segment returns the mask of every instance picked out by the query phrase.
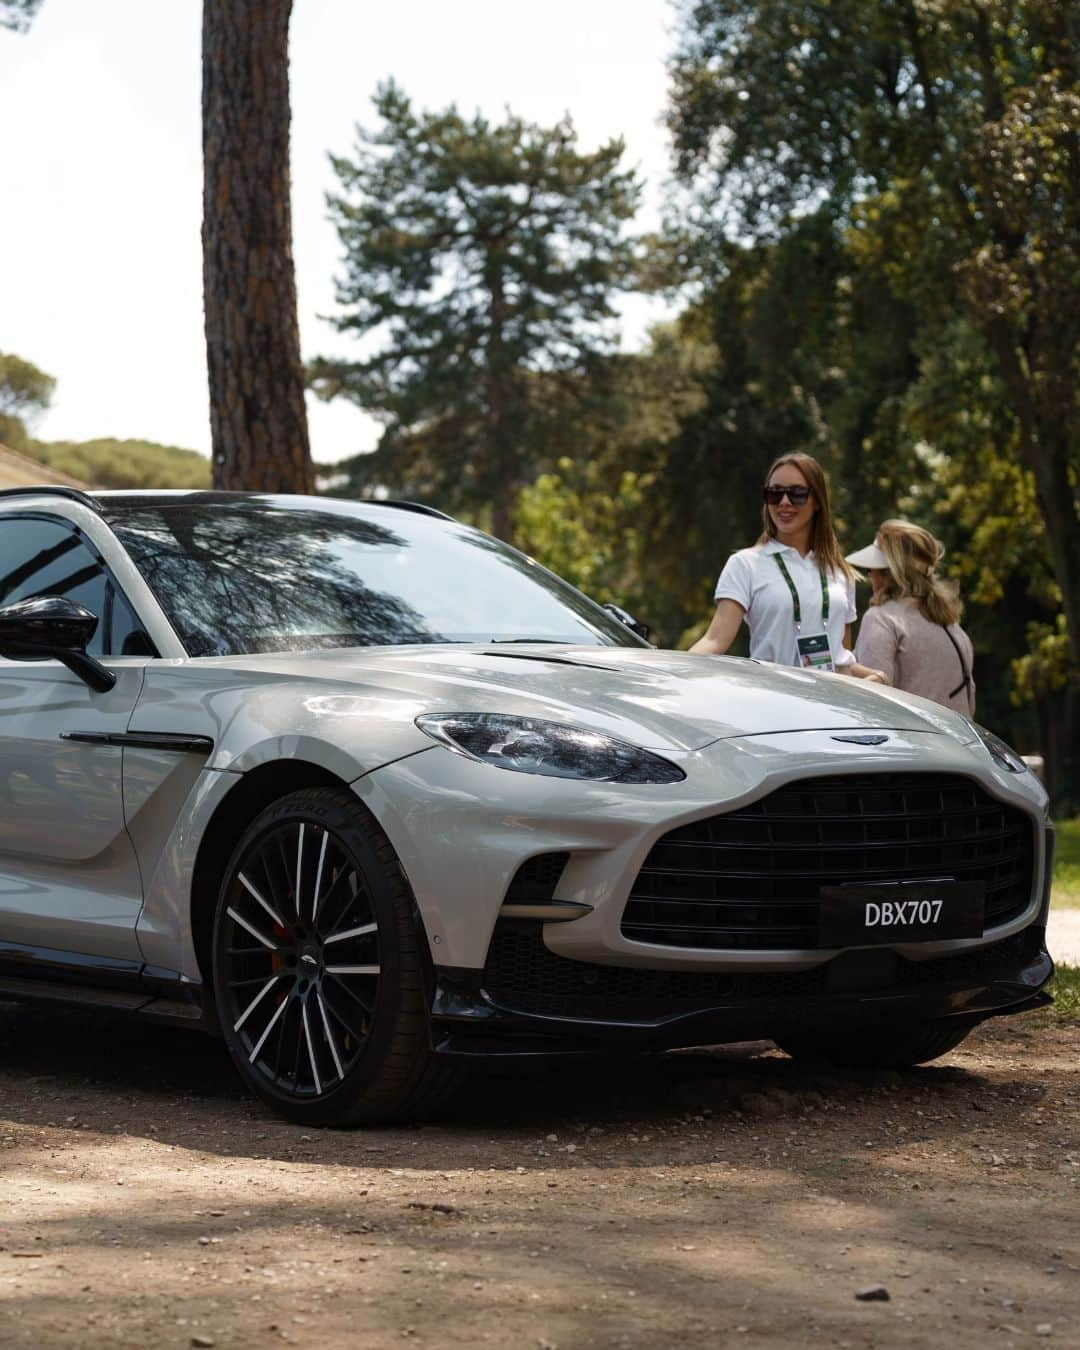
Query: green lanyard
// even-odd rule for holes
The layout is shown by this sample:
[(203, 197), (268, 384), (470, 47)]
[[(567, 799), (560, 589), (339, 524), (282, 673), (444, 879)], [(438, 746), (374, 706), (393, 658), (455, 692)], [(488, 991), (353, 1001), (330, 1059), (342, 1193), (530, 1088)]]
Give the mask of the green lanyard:
[[(791, 594), (793, 602), (795, 629), (801, 628), (801, 606), (797, 589), (793, 581), (781, 555), (777, 553), (773, 555)], [(822, 621), (823, 627), (827, 625), (830, 603), (827, 579), (823, 569), (819, 571), (822, 595)]]

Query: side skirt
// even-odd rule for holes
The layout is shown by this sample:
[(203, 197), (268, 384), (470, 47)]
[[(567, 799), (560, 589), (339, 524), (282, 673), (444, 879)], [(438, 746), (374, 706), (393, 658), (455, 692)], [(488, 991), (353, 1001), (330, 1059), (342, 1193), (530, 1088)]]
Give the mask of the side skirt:
[(181, 973), (135, 961), (121, 960), (0, 941), (0, 1000), (48, 1003), (135, 1014), (153, 1020), (210, 1030), (213, 1024), (203, 1005), (203, 987), (182, 978)]

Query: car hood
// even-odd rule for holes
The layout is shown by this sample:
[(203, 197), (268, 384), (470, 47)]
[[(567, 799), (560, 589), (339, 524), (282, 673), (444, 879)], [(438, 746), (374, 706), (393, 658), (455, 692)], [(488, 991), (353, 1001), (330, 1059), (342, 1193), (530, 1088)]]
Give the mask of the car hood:
[(601, 730), (647, 748), (692, 751), (726, 737), (813, 730), (851, 732), (877, 728), (941, 734), (971, 741), (970, 725), (957, 714), (925, 700), (835, 674), (818, 674), (762, 662), (642, 648), (582, 647), (544, 644), (477, 646), (371, 648), (204, 659), (198, 663), (246, 671), (256, 678), (348, 686), (367, 699), (392, 698), (400, 711), (486, 711), (529, 715)]

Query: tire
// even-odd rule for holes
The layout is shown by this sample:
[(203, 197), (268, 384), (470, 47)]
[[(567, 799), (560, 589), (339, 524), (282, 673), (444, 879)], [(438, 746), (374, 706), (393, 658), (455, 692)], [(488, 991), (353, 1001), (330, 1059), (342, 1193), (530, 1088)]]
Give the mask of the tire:
[(444, 1099), (458, 1082), (459, 1070), (438, 1061), (430, 1048), (425, 944), (410, 892), (391, 845), (374, 820), (346, 789), (318, 788), (296, 791), (267, 806), (245, 830), (223, 874), (214, 925), (212, 963), (216, 1010), (227, 1046), (244, 1083), (280, 1114), (302, 1124), (346, 1126), (416, 1119)]
[(796, 1060), (846, 1067), (910, 1067), (931, 1061), (947, 1053), (961, 1043), (974, 1027), (972, 1023), (949, 1020), (910, 1024), (896, 1028), (885, 1027), (857, 1032), (827, 1032), (796, 1034), (775, 1040), (778, 1046)]

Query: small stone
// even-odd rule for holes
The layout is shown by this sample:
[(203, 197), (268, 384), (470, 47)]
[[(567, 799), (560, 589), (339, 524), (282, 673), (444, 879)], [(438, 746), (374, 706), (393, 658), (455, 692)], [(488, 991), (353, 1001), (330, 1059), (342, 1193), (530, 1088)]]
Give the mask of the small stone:
[(200, 1334), (196, 1334), (191, 1337), (190, 1342), (191, 1346), (199, 1348), (199, 1350), (208, 1350), (215, 1345), (214, 1338)]
[(1052, 1335), (1053, 1331), (1052, 1323), (1039, 1323), (1035, 1329), (1035, 1334), (1044, 1337)]
[(874, 1284), (856, 1290), (854, 1296), (857, 1301), (890, 1301), (890, 1295), (886, 1287), (881, 1284)]

